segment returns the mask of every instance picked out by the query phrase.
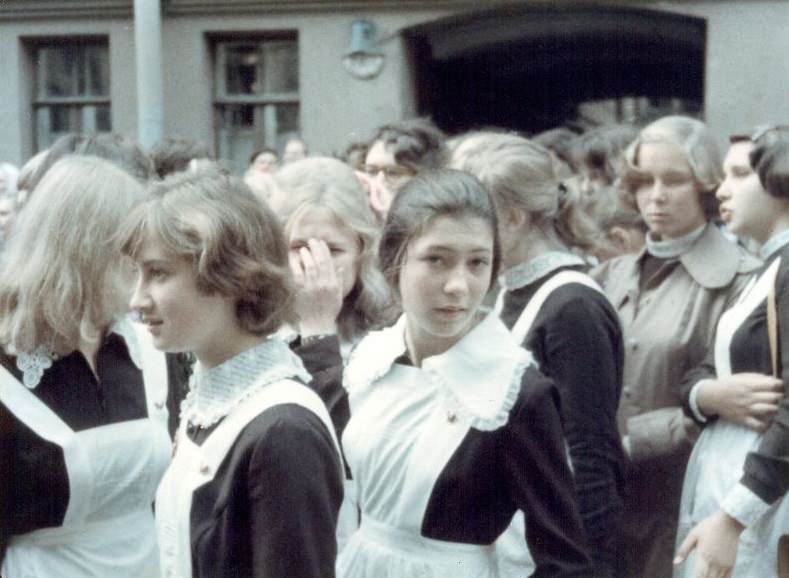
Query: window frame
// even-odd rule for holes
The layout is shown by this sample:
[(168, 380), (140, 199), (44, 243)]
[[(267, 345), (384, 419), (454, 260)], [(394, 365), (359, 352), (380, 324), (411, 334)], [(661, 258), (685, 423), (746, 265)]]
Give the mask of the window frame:
[[(77, 36), (60, 36), (31, 39), (27, 41), (32, 64), (32, 91), (31, 106), (33, 117), (33, 142), (34, 150), (39, 151), (49, 147), (58, 137), (52, 138), (56, 133), (51, 131), (49, 121), (52, 107), (65, 105), (78, 108), (80, 117), (79, 133), (98, 133), (95, 122), (97, 106), (107, 106), (109, 115), (109, 131), (112, 132), (112, 102), (111, 93), (112, 73), (110, 59), (110, 40), (108, 35), (79, 35)], [(98, 46), (106, 50), (107, 74), (106, 95), (48, 96), (42, 88), (46, 80), (47, 67), (45, 62), (47, 52), (41, 49), (62, 47), (66, 45), (82, 47), (91, 46)]]
[(300, 77), (297, 89), (293, 91), (268, 92), (255, 94), (229, 94), (226, 90), (227, 57), (228, 49), (233, 47), (254, 44), (260, 49), (262, 45), (268, 42), (292, 41), (296, 53), (297, 75), (301, 70), (298, 32), (294, 30), (248, 34), (228, 34), (211, 36), (211, 51), (214, 62), (212, 80), (212, 112), (215, 146), (218, 154), (223, 153), (222, 132), (223, 128), (222, 113), (230, 106), (253, 106), (253, 122), (251, 130), (255, 141), (254, 148), (270, 147), (277, 148), (278, 137), (276, 116), (278, 105), (294, 105), (298, 107), (299, 121), (297, 132), (301, 132), (301, 116)]

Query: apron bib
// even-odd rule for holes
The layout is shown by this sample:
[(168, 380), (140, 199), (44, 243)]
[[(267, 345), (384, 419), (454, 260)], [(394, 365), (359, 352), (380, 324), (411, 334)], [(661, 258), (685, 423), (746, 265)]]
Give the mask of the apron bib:
[(154, 531), (152, 505), (157, 485), (169, 462), (171, 442), (167, 430), (167, 375), (164, 355), (152, 348), (147, 335), (140, 331), (136, 334), (142, 360), (148, 417), (74, 432), (50, 409), (4, 368), (0, 367), (0, 399), (17, 418), (44, 439), (62, 448), (69, 482), (70, 496), (62, 526), (42, 529), (12, 537), (2, 567), (2, 574), (9, 578), (49, 578), (60, 576), (71, 578), (158, 578), (158, 556)]
[[(192, 557), (190, 527), (191, 504), (194, 491), (211, 481), (240, 433), (252, 420), (271, 407), (285, 403), (295, 403), (311, 411), (321, 419), (333, 439), (337, 455), (341, 455), (332, 424), (325, 406), (312, 390), (292, 380), (282, 380), (266, 386), (258, 393), (246, 400), (225, 417), (200, 447), (190, 440), (186, 433), (186, 422), (179, 423), (177, 451), (156, 493), (156, 527), (159, 540), (162, 575), (168, 578), (192, 578)], [(338, 469), (338, 475), (344, 478), (344, 473)]]

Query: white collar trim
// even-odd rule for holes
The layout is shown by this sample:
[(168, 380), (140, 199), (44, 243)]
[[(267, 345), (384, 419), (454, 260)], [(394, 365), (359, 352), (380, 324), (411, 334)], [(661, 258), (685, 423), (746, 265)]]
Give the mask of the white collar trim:
[[(454, 400), (460, 412), (470, 418), (471, 427), (485, 431), (492, 431), (506, 425), (521, 388), (522, 377), (526, 368), (535, 363), (531, 353), (517, 345), (494, 311), (446, 352), (423, 360), (422, 369), (440, 384), (444, 393)], [(405, 335), (405, 316), (401, 316), (395, 325), (381, 331), (372, 332), (362, 340), (352, 353), (345, 374), (345, 383), (349, 393), (370, 387), (390, 371), (396, 359), (406, 352)]]
[(181, 406), (181, 419), (200, 427), (206, 428), (212, 426), (234, 410), (239, 404), (271, 383), (290, 378), (296, 378), (306, 383), (310, 381), (311, 377), (300, 360), (283, 340), (271, 337), (213, 368), (206, 368), (197, 361), (190, 385), (190, 390)]
[(507, 290), (515, 290), (526, 286), (562, 267), (585, 265), (584, 260), (574, 254), (562, 251), (551, 251), (508, 269), (499, 278), (500, 284)]

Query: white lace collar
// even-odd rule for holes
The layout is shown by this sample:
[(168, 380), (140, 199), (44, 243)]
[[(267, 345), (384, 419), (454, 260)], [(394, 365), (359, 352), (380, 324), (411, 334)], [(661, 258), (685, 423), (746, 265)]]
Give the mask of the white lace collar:
[(528, 261), (512, 267), (499, 276), (499, 282), (505, 290), (515, 290), (527, 286), (558, 269), (564, 267), (585, 265), (584, 260), (574, 254), (563, 251), (552, 251), (538, 256)]
[[(531, 353), (518, 346), (495, 312), (491, 313), (445, 353), (424, 359), (421, 368), (442, 385), (444, 392), (456, 401), (456, 406), (471, 419), (471, 426), (479, 430), (492, 431), (506, 424), (511, 410), (520, 392), (522, 375), (526, 367), (535, 363)], [(350, 394), (371, 386), (388, 373), (396, 360), (406, 352), (405, 335), (405, 315), (401, 317), (394, 326), (368, 334), (352, 352), (344, 376), (344, 383)]]
[(707, 226), (706, 222), (705, 224), (683, 236), (673, 239), (659, 240), (655, 240), (651, 232), (647, 233), (646, 238), (646, 249), (649, 254), (658, 258), (676, 258), (689, 251), (697, 240), (702, 236)]
[[(50, 368), (57, 357), (52, 348), (44, 345), (40, 345), (31, 352), (17, 352), (16, 364), (23, 375), (23, 384), (29, 389), (34, 390), (39, 384), (45, 371)], [(137, 336), (129, 316), (125, 316), (114, 323), (110, 329), (110, 333), (114, 333), (122, 337), (126, 345), (131, 359), (138, 368), (142, 370), (142, 358)], [(15, 353), (9, 349), (9, 353)]]
[(759, 251), (759, 256), (762, 260), (766, 261), (774, 254), (788, 243), (789, 243), (789, 228), (774, 235), (762, 245)]
[(231, 412), (237, 405), (269, 384), (288, 378), (296, 378), (306, 383), (312, 379), (299, 359), (282, 339), (271, 337), (213, 368), (206, 368), (197, 361), (190, 384), (190, 390), (181, 406), (181, 419), (200, 427), (207, 428), (216, 423)]

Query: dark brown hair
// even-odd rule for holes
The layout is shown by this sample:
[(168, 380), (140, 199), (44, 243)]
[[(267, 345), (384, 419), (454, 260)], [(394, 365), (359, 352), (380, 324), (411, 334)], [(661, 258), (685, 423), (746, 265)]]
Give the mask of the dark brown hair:
[(446, 136), (432, 121), (426, 118), (417, 118), (388, 124), (379, 127), (368, 143), (368, 150), (375, 142), (380, 141), (390, 148), (397, 164), (410, 168), (416, 173), (425, 169), (438, 169), (444, 165), (446, 153)]
[(750, 163), (753, 169), (758, 175), (761, 184), (766, 192), (776, 198), (789, 200), (789, 136), (781, 136), (783, 137), (766, 142), (758, 142), (751, 151), (749, 157)]
[(475, 177), (467, 173), (452, 169), (422, 172), (408, 182), (399, 192), (390, 208), (379, 245), (379, 263), (384, 275), (394, 291), (398, 292), (399, 272), (406, 255), (407, 244), (418, 237), (435, 218), (442, 216), (464, 217), (469, 216), (478, 217), (489, 223), (493, 236), (493, 255), (491, 273), (491, 280), (497, 276), (501, 261), (501, 251), (496, 210), (492, 199), (482, 183)]

